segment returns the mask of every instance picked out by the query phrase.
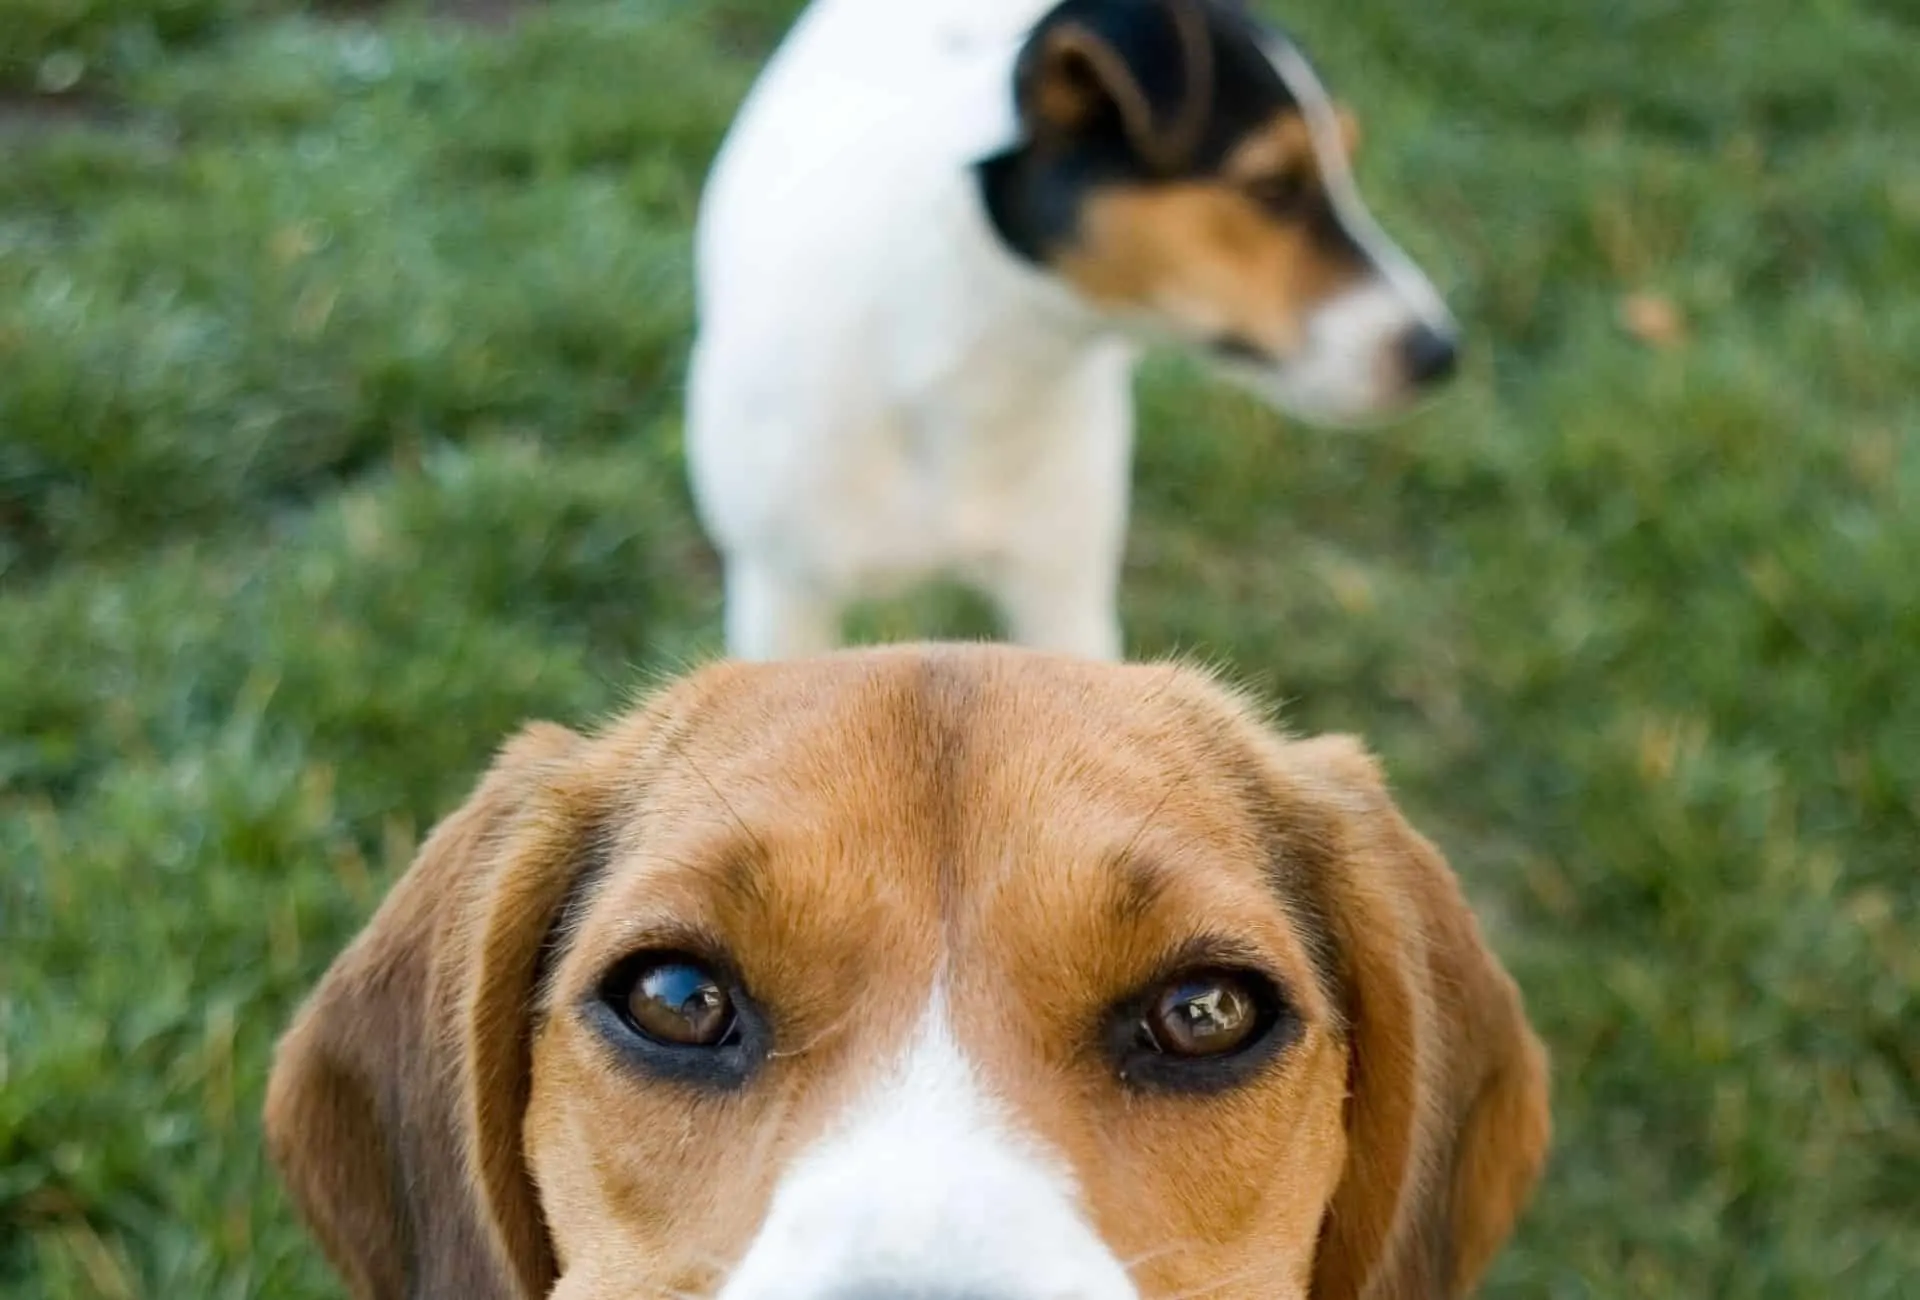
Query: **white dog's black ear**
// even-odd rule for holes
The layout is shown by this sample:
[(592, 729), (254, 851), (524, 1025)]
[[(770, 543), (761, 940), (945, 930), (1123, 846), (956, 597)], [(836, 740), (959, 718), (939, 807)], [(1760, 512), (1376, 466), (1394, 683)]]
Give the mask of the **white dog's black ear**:
[(1026, 133), (1039, 145), (1059, 147), (1104, 131), (1117, 131), (1138, 160), (1153, 172), (1173, 172), (1189, 161), (1210, 110), (1213, 91), (1213, 40), (1202, 0), (1065, 0), (1038, 23), (1021, 55), (1016, 74), (1016, 95)]
[(590, 866), (596, 820), (566, 758), (583, 742), (563, 727), (536, 724), (513, 738), (468, 803), (439, 826), (361, 936), (338, 958), (279, 1046), (264, 1115), (269, 1147), (301, 1213), (358, 1300), (413, 1300), (420, 1297), (503, 1300), (546, 1294), (557, 1272), (522, 1152), (520, 1125), (528, 1094), (528, 1020), (542, 952), (571, 887)]

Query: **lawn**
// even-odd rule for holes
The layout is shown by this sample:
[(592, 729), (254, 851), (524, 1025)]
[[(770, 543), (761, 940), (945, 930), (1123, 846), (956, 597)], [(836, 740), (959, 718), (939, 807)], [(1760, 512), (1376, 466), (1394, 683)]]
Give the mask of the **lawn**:
[[(1367, 435), (1325, 435), (1283, 421), (1166, 357), (1148, 367), (1124, 617), (1137, 653), (1200, 652), (1283, 702), (1298, 728), (1361, 731), (1384, 755), (1404, 802), (1460, 869), (1556, 1057), (1557, 1151), (1543, 1191), (1485, 1290), (1490, 1297), (1883, 1300), (1920, 1295), (1920, 121), (1920, 20), (1908, 0), (1622, 0), (1574, 9), (1540, 0), (1289, 0), (1284, 14), (1368, 124), (1362, 172), (1384, 218), (1446, 283), (1473, 336), (1464, 382), (1433, 412)], [(256, 1117), (270, 1045), (294, 1005), (511, 726), (531, 715), (590, 722), (647, 677), (717, 650), (718, 574), (685, 498), (678, 404), (689, 317), (688, 227), (706, 159), (791, 3), (562, 0), (501, 26), (407, 12), (223, 0), (0, 0), (0, 1294), (33, 1298), (337, 1296), (264, 1165)], [(861, 614), (866, 636), (985, 629), (976, 603), (942, 591)]]

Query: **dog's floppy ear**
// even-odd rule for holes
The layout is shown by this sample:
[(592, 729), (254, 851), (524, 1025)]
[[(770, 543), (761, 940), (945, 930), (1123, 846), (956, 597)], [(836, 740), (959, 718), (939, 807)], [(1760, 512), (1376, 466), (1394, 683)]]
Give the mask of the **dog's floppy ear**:
[(264, 1113), (268, 1144), (299, 1209), (358, 1300), (453, 1297), (463, 1300), (512, 1300), (546, 1294), (556, 1269), (521, 1152), (521, 1119), (527, 1098), (527, 1018), (542, 949), (570, 887), (592, 850), (594, 818), (585, 794), (562, 781), (563, 759), (582, 742), (565, 728), (542, 724), (527, 728), (506, 745), (467, 804), (439, 825), (364, 932), (335, 962), (280, 1044)]
[(1450, 1300), (1470, 1293), (1508, 1235), (1544, 1161), (1549, 1135), (1547, 1065), (1544, 1051), (1527, 1023), (1518, 990), (1483, 941), (1454, 876), (1438, 852), (1397, 811), (1370, 756), (1350, 737), (1330, 737), (1286, 747), (1295, 788), (1313, 790), (1333, 818), (1318, 837), (1324, 864), (1320, 897), (1346, 999), (1351, 1054), (1347, 1163), (1322, 1230), (1311, 1300)]
[(1067, 0), (1039, 23), (1022, 53), (1016, 73), (1016, 95), (1025, 130), (1043, 146), (1071, 140), (1111, 119), (1117, 121), (1134, 153), (1154, 172), (1173, 172), (1189, 160), (1212, 104), (1213, 46), (1199, 0)]

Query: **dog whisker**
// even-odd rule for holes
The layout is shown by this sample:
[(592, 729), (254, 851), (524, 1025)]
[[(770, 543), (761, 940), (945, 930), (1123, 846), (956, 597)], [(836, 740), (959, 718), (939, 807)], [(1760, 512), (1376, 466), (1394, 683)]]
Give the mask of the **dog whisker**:
[(763, 859), (771, 856), (764, 839), (754, 831), (720, 789), (682, 747), (677, 755), (707, 788), (756, 853)]
[(809, 1038), (788, 1048), (769, 1051), (767, 1055), (769, 1060), (797, 1058), (806, 1055), (840, 1033), (854, 1017), (855, 1011), (850, 1009), (820, 1029)]
[(1115, 861), (1124, 861), (1130, 857), (1133, 850), (1149, 828), (1157, 821), (1160, 814), (1176, 794), (1190, 782), (1190, 774), (1182, 773), (1170, 782), (1157, 801), (1136, 828), (1119, 853), (1115, 857)]
[(1161, 1245), (1120, 1261), (1122, 1269), (1131, 1275), (1136, 1270), (1147, 1264), (1166, 1257), (1174, 1253), (1191, 1249), (1190, 1243), (1176, 1241)]
[(1214, 1295), (1228, 1288), (1236, 1286), (1257, 1276), (1262, 1270), (1258, 1269), (1246, 1269), (1212, 1281), (1199, 1287), (1157, 1298), (1157, 1300), (1199, 1300), (1203, 1297)]
[[(1188, 778), (1184, 773), (1169, 784), (1158, 800), (1136, 828), (1119, 854), (1115, 855), (1116, 860), (1126, 860), (1138, 842), (1177, 792), (1187, 784)], [(1173, 686), (1181, 675), (1182, 669), (1179, 663), (1169, 663), (1165, 674), (1158, 686), (1145, 697), (1148, 702), (1156, 700)]]

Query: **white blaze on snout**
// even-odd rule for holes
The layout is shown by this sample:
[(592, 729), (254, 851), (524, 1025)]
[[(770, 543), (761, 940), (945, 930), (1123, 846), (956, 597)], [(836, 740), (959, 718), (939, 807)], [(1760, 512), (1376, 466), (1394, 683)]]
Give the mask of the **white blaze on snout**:
[(952, 1034), (938, 997), (906, 1053), (884, 1079), (842, 1116), (839, 1125), (783, 1175), (757, 1236), (719, 1293), (718, 1300), (826, 1300), (843, 1295), (901, 1294), (992, 1300), (1136, 1300), (1128, 1274), (1080, 1213), (1071, 1176), (1042, 1147), (1013, 1131)]
[(1323, 304), (1307, 319), (1303, 345), (1281, 368), (1250, 375), (1251, 381), (1285, 407), (1328, 423), (1360, 419), (1399, 400), (1407, 385), (1395, 373), (1401, 341), (1417, 322), (1403, 294), (1379, 279), (1371, 279)]
[(1281, 40), (1266, 45), (1268, 58), (1292, 94), (1309, 131), (1324, 189), (1338, 221), (1366, 257), (1372, 271), (1360, 284), (1322, 305), (1304, 323), (1304, 343), (1298, 355), (1264, 385), (1282, 403), (1323, 419), (1358, 418), (1402, 400), (1406, 384), (1399, 370), (1398, 350), (1409, 333), (1422, 325), (1448, 340), (1457, 336), (1457, 325), (1431, 281), (1378, 224), (1358, 192), (1347, 155), (1338, 112), (1316, 73), (1298, 51)]
[(1268, 46), (1268, 56), (1293, 96), (1308, 127), (1323, 185), (1340, 223), (1362, 249), (1386, 286), (1403, 299), (1411, 319), (1446, 335), (1455, 332), (1456, 324), (1432, 282), (1384, 231), (1361, 198), (1349, 163), (1337, 109), (1311, 65), (1290, 45), (1277, 41)]

